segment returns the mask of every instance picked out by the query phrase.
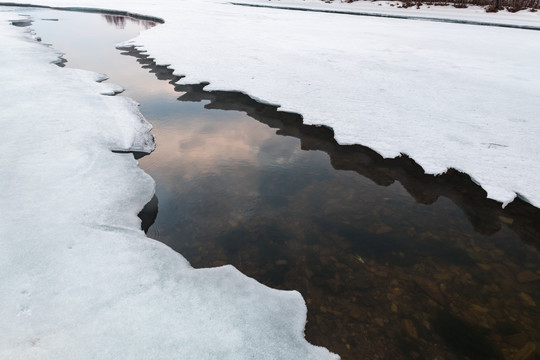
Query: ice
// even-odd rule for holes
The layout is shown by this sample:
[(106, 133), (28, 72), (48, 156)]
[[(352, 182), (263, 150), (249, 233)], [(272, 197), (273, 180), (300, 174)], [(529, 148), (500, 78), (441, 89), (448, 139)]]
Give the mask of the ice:
[(306, 319), (306, 307), (299, 292), (270, 289), (243, 275), (231, 266), (196, 270), (179, 254), (162, 244), (147, 238), (141, 230), (137, 214), (154, 193), (154, 181), (140, 169), (131, 154), (112, 153), (114, 149), (150, 151), (155, 147), (149, 125), (139, 112), (136, 103), (124, 97), (104, 96), (121, 90), (118, 86), (101, 82), (105, 75), (54, 66), (59, 56), (53, 49), (35, 41), (27, 29), (9, 25), (8, 19), (20, 19), (15, 12), (0, 11), (0, 39), (3, 49), (0, 59), (0, 130), (4, 138), (0, 144), (0, 188), (3, 194), (0, 209), (0, 359), (289, 359), (338, 359), (326, 349), (310, 345), (304, 338), (303, 331)]

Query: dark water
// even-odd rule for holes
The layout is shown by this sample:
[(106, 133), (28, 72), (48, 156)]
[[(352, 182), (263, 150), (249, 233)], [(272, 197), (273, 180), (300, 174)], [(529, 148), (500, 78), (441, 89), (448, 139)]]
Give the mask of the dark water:
[(117, 16), (20, 9), (35, 20), (32, 26), (43, 41), (64, 52), (67, 66), (107, 73), (113, 82), (127, 88), (125, 94), (140, 102), (142, 112), (153, 125), (158, 147), (154, 153), (139, 160), (142, 168), (157, 181), (157, 217), (147, 233), (183, 254), (196, 268), (232, 264), (244, 273), (271, 287), (300, 290), (308, 305), (307, 340), (326, 347), (348, 359), (540, 359), (540, 211), (520, 201), (503, 210), (465, 176), (452, 170), (440, 177), (426, 176), (410, 158), (384, 159), (362, 146), (338, 146), (329, 129), (303, 126), (299, 115), (283, 113), (236, 93), (204, 92), (202, 85), (174, 87), (172, 72), (155, 64), (133, 48), (117, 49), (113, 46), (156, 24)]

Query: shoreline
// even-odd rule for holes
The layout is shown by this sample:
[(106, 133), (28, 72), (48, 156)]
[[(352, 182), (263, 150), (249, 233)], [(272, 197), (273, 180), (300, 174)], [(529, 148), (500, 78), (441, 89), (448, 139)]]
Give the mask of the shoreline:
[(458, 24), (484, 26), (508, 28), (529, 30), (540, 31), (540, 26), (521, 25), (490, 22), (486, 22), (471, 20), (462, 20), (455, 18), (450, 18), (408, 15), (392, 14), (386, 14), (382, 12), (374, 12), (352, 11), (333, 9), (315, 9), (307, 7), (297, 7), (274, 5), (257, 4), (246, 2), (247, 3), (237, 2), (231, 2), (231, 4), (239, 6), (266, 8), (285, 10), (296, 11), (316, 12), (333, 14), (361, 16), (408, 20), (415, 20), (437, 22)]

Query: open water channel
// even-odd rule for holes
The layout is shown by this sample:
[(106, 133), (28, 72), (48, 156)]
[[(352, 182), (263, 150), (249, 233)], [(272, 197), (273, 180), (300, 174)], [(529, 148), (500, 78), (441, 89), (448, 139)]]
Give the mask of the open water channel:
[(172, 70), (156, 66), (153, 60), (133, 48), (115, 49), (116, 44), (136, 36), (138, 32), (159, 25), (151, 21), (111, 15), (22, 8), (15, 10), (33, 19), (31, 27), (44, 42), (64, 53), (65, 65), (107, 74), (113, 82), (127, 89), (122, 95), (139, 101), (143, 115), (153, 124), (158, 149), (140, 160), (140, 166), (156, 180), (156, 198), (143, 216), (150, 237), (163, 242), (184, 255), (195, 268), (232, 264), (244, 273), (271, 287), (300, 290), (308, 306), (307, 339), (349, 359), (534, 359), (540, 352), (540, 211), (519, 200), (502, 210), (499, 204), (485, 199), (485, 194), (465, 176), (454, 171), (439, 177), (426, 176), (409, 158), (385, 160), (362, 146), (339, 146), (333, 139), (331, 129), (303, 126), (300, 115), (281, 113), (274, 107), (262, 105), (241, 94), (226, 92), (205, 92), (202, 85), (174, 86)]

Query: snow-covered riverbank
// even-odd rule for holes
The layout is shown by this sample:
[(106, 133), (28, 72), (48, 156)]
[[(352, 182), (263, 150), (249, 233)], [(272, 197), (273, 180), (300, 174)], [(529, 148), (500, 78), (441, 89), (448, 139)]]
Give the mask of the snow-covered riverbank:
[(508, 12), (507, 10), (502, 10), (496, 13), (487, 13), (485, 8), (480, 6), (469, 6), (467, 9), (457, 8), (451, 5), (445, 6), (430, 5), (424, 4), (417, 8), (416, 6), (412, 7), (404, 8), (401, 1), (356, 1), (352, 2), (340, 1), (327, 2), (316, 0), (235, 0), (231, 3), (249, 5), (296, 9), (365, 15), (395, 16), (401, 18), (444, 20), (455, 21), (468, 21), (472, 22), (510, 25), (538, 27), (540, 18), (539, 13), (526, 10), (515, 13)]

